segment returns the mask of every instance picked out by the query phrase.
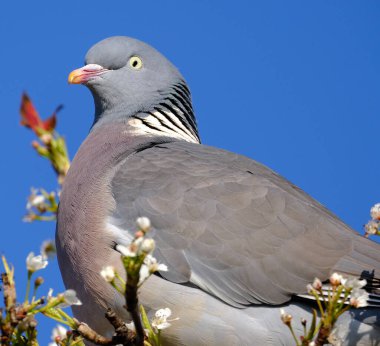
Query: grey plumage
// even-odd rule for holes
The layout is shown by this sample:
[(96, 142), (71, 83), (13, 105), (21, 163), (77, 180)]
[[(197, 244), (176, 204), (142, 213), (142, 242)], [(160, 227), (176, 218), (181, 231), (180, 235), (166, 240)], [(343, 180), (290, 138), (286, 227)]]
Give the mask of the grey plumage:
[[(95, 75), (90, 75), (83, 69), (70, 77), (73, 82), (77, 77), (90, 88), (94, 96), (96, 112), (93, 128), (74, 159), (63, 188), (58, 218), (57, 237), (58, 258), (66, 287), (76, 289), (84, 305), (75, 308), (74, 313), (102, 333), (111, 332), (103, 316), (105, 307), (110, 306), (127, 318), (122, 307), (123, 299), (98, 275), (103, 266), (112, 264), (120, 268), (119, 254), (113, 249), (115, 243), (128, 244), (137, 216), (149, 216), (154, 227), (153, 235), (157, 242), (156, 255), (170, 270), (148, 280), (141, 292), (142, 302), (149, 311), (167, 306), (181, 319), (163, 334), (172, 345), (207, 345), (292, 344), (288, 330), (281, 324), (278, 308), (270, 306), (284, 304), (296, 316), (307, 317), (310, 311), (308, 304), (294, 301), (293, 295), (306, 293), (306, 285), (316, 276), (324, 280), (334, 271), (359, 276), (365, 271), (380, 270), (380, 245), (361, 237), (325, 208), (295, 186), (266, 167), (246, 157), (200, 144), (189, 91), (183, 78), (171, 63), (150, 46), (126, 37), (115, 37), (103, 41), (92, 47), (86, 57), (86, 64), (97, 64)], [(342, 316), (355, 327), (349, 339), (366, 345), (379, 338), (379, 309)], [(128, 64), (135, 55), (142, 60), (142, 67), (135, 69)]]

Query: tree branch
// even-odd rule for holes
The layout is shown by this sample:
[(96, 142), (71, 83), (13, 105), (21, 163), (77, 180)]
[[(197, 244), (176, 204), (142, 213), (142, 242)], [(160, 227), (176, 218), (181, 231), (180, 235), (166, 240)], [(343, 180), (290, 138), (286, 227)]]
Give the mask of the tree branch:
[(126, 305), (127, 310), (131, 315), (134, 325), (135, 325), (136, 335), (135, 346), (144, 346), (144, 341), (145, 335), (140, 316), (139, 312), (137, 291), (138, 287), (139, 275), (130, 275), (127, 270), (127, 280), (125, 293)]

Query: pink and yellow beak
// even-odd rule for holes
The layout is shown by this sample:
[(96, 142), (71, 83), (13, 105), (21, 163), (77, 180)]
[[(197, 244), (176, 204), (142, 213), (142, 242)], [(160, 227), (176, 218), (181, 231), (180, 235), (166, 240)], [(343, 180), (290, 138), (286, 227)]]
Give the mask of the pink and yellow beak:
[(69, 74), (68, 79), (68, 83), (73, 84), (83, 84), (85, 83), (94, 77), (98, 76), (108, 71), (108, 69), (106, 69), (99, 65), (95, 64), (89, 64), (81, 68), (74, 70)]

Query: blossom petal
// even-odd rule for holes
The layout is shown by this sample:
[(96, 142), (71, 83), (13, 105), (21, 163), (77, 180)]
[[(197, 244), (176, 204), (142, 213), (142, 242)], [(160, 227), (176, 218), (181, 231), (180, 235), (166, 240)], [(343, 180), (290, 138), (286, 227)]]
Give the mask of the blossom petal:
[(134, 257), (138, 254), (136, 252), (132, 251), (131, 251), (129, 246), (125, 246), (123, 245), (120, 244), (116, 245), (116, 250), (122, 254), (123, 256), (128, 257)]
[(115, 271), (114, 267), (110, 266), (107, 266), (102, 269), (100, 273), (103, 278), (108, 282), (112, 282), (114, 280), (115, 276)]
[(38, 270), (45, 268), (48, 264), (48, 263), (49, 262), (40, 255), (36, 256), (35, 257), (33, 252), (30, 252), (28, 256), (27, 257), (26, 262), (27, 270), (32, 273), (33, 273)]
[(64, 308), (73, 305), (82, 305), (82, 303), (78, 298), (76, 294), (76, 291), (72, 289), (68, 289), (62, 294), (65, 301), (57, 306), (60, 308)]

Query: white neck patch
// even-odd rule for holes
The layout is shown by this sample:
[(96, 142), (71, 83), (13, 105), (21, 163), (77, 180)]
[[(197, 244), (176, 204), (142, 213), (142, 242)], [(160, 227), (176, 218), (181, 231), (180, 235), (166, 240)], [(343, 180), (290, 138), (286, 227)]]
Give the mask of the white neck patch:
[(160, 136), (164, 135), (167, 136), (184, 140), (190, 142), (195, 143), (199, 143), (198, 139), (193, 135), (191, 131), (187, 129), (173, 113), (165, 111), (166, 116), (157, 111), (150, 113), (142, 113), (129, 119), (128, 123), (133, 129), (136, 134), (144, 134), (142, 135), (150, 134), (155, 136), (159, 135)]

